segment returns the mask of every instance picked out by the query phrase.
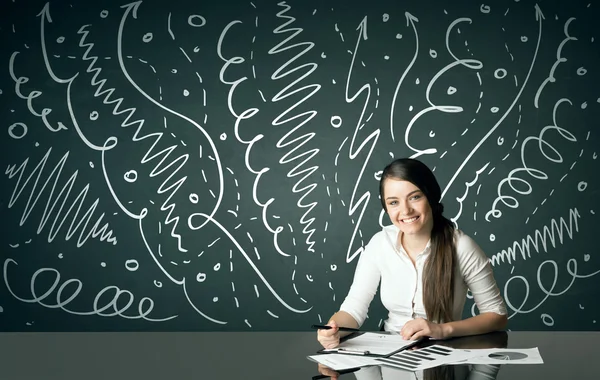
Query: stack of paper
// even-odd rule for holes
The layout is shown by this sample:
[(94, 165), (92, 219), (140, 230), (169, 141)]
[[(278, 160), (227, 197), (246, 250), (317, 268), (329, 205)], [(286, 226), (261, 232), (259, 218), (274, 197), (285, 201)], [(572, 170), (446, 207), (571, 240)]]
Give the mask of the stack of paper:
[(324, 354), (308, 356), (308, 358), (324, 365), (334, 370), (342, 370), (361, 367), (383, 365), (410, 371), (418, 371), (442, 365), (483, 364), (543, 364), (538, 348), (520, 349), (495, 348), (489, 349), (456, 349), (436, 344), (420, 349), (402, 349), (415, 342), (402, 339), (400, 335), (394, 335), (374, 333), (365, 333), (357, 337), (347, 340), (334, 349), (323, 350)]

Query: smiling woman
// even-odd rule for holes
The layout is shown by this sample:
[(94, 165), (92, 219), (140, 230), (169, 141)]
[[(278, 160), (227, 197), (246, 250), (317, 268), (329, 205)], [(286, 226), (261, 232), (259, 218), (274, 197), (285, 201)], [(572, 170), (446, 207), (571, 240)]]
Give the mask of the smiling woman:
[[(385, 331), (399, 331), (405, 339), (415, 340), (421, 337), (440, 339), (486, 333), (505, 328), (507, 321), (506, 307), (495, 280), (491, 265), (486, 255), (474, 240), (453, 225), (451, 221), (443, 216), (443, 206), (440, 202), (441, 189), (432, 171), (423, 163), (414, 159), (397, 159), (384, 168), (380, 183), (380, 193), (381, 203), (392, 223), (373, 236), (359, 260), (351, 287), (338, 312), (331, 317), (329, 324), (333, 329), (318, 331), (318, 340), (326, 348), (337, 347), (340, 337), (339, 326), (358, 328), (365, 322), (370, 303), (381, 283), (381, 301), (389, 313), (384, 325)], [(472, 294), (481, 314), (462, 320), (462, 314), (468, 289)]]

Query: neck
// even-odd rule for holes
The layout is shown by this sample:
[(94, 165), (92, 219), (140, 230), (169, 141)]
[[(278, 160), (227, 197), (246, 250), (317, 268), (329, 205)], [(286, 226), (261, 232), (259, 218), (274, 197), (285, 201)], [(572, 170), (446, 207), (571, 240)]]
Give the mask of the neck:
[(404, 248), (408, 252), (419, 252), (424, 250), (431, 237), (431, 234), (408, 235), (401, 232), (401, 240), (400, 242)]

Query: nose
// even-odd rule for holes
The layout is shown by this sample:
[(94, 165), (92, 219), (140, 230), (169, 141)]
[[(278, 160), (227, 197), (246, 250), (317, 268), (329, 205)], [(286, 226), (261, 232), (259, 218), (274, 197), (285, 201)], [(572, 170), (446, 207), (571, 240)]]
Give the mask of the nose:
[(400, 206), (402, 206), (401, 211), (401, 215), (408, 215), (413, 211), (408, 203), (409, 202), (403, 202), (405, 203)]

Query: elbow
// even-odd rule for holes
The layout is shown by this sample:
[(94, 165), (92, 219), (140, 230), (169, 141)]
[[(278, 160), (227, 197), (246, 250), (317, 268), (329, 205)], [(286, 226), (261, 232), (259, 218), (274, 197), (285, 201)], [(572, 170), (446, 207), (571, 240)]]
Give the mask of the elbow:
[(496, 314), (498, 315), (497, 320), (497, 330), (505, 330), (508, 324), (508, 318), (507, 314)]

